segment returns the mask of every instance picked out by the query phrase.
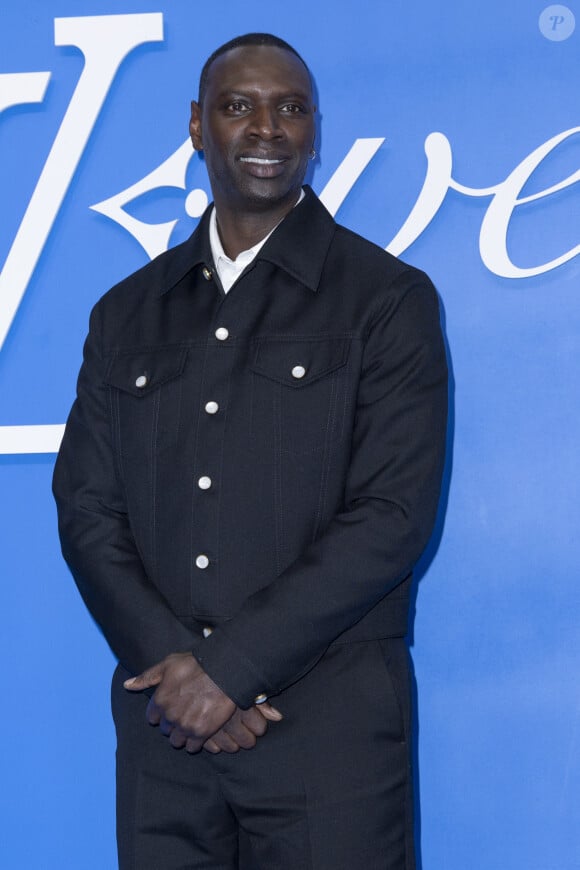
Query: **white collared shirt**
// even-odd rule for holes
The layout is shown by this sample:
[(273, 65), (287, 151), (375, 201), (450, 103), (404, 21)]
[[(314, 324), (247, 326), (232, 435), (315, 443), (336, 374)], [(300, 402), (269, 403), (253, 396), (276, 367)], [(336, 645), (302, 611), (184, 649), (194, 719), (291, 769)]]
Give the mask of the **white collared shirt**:
[[(263, 239), (250, 248), (239, 253), (235, 260), (230, 259), (224, 251), (218, 231), (215, 205), (210, 215), (209, 236), (210, 245), (215, 266), (225, 293), (229, 291), (243, 271), (252, 261), (278, 225), (273, 228)], [(300, 195), (294, 207), (300, 203), (305, 195), (302, 189)]]

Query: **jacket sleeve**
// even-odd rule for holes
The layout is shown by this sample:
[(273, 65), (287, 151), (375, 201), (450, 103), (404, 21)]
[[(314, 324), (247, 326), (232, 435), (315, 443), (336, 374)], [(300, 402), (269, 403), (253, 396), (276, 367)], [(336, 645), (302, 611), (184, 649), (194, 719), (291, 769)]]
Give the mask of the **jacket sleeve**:
[(57, 505), (62, 551), (86, 605), (103, 632), (114, 653), (129, 671), (136, 674), (173, 652), (191, 649), (195, 642), (194, 636), (178, 620), (162, 595), (147, 577), (131, 531), (123, 491), (115, 470), (111, 438), (110, 392), (104, 382), (105, 368), (101, 352), (99, 304), (91, 314), (90, 331), (84, 347), (84, 361), (78, 378), (77, 397), (69, 417), (54, 472), (53, 490)]
[(358, 390), (356, 416), (343, 507), (323, 533), (280, 577), (248, 599), (234, 618), (217, 628), (195, 653), (202, 665), (223, 690), (241, 706), (249, 706), (257, 693), (275, 694), (307, 672), (338, 636), (355, 624), (409, 574), (430, 537), (438, 502), (445, 449), (447, 408), (447, 368), (436, 292), (426, 276), (411, 269), (399, 278), (399, 305), (385, 304), (375, 314), (368, 329)]

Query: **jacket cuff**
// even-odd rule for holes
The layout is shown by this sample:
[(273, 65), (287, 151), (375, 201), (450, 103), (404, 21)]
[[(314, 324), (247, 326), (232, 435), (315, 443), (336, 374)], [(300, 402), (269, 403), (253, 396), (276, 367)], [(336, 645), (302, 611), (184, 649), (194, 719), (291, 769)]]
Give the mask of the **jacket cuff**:
[(226, 695), (243, 709), (247, 709), (256, 703), (260, 703), (266, 700), (268, 696), (268, 689), (265, 677), (257, 672), (253, 664), (243, 656), (238, 648), (233, 645), (221, 627), (215, 629), (212, 634), (194, 647), (192, 653), (204, 670)]

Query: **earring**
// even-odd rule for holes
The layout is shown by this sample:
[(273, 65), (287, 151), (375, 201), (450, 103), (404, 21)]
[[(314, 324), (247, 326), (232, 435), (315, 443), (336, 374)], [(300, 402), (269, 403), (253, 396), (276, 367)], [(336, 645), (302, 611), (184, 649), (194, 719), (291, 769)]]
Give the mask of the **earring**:
[(309, 159), (312, 160), (316, 157), (316, 151), (313, 146), (310, 151), (309, 154)]

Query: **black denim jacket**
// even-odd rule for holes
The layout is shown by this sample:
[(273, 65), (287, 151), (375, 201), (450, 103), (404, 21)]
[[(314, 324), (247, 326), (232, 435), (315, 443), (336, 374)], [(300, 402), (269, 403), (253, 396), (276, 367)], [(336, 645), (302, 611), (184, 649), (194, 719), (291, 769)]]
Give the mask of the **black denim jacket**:
[[(309, 670), (332, 643), (405, 635), (410, 574), (429, 537), (437, 506), (444, 451), (447, 403), (447, 371), (436, 294), (428, 277), (335, 223), (308, 187), (305, 199), (281, 223), (228, 294), (224, 295), (212, 262), (208, 236), (209, 209), (189, 241), (165, 253), (107, 293), (94, 308), (77, 391), (55, 470), (54, 485), (63, 551), (87, 605), (122, 664), (135, 674), (172, 652), (191, 649), (213, 679), (238, 705), (248, 707), (258, 693), (275, 694)], [(216, 629), (206, 640), (200, 634), (204, 625)]]

